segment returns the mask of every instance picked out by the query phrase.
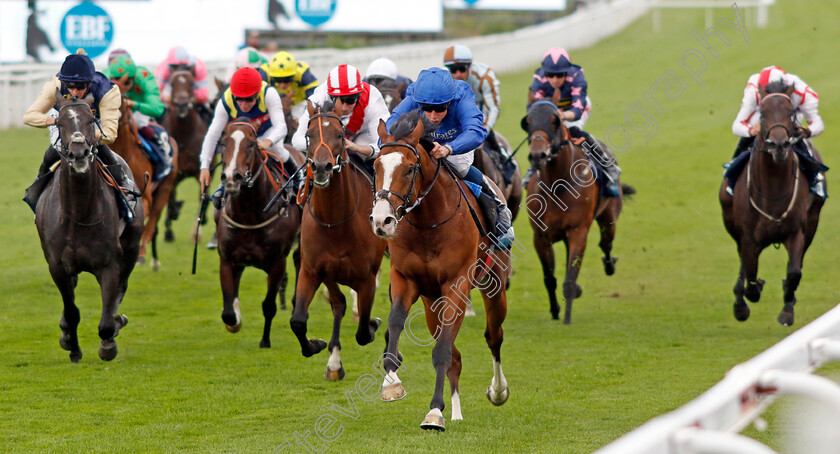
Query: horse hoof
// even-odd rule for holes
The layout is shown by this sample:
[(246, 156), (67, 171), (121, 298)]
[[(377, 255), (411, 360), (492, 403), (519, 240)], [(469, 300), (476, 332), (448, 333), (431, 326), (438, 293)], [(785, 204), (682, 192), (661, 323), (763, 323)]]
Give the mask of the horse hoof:
[(107, 340), (102, 340), (99, 350), (99, 355), (102, 360), (106, 361), (110, 361), (114, 359), (117, 355), (118, 351), (117, 344), (112, 338)]
[(745, 321), (749, 318), (750, 314), (750, 308), (745, 302), (740, 305), (736, 303), (734, 306), (734, 315), (736, 319), (741, 322)]
[(783, 309), (778, 316), (777, 321), (783, 326), (792, 326), (794, 323), (794, 310), (792, 304), (785, 304)]
[(328, 365), (325, 371), (325, 378), (330, 381), (338, 381), (342, 380), (345, 376), (345, 371), (342, 364), (338, 370), (331, 370)]
[(236, 333), (240, 331), (242, 325), (241, 320), (240, 322), (233, 326), (225, 324), (225, 327), (228, 332), (232, 333)]
[(397, 383), (383, 387), (381, 396), (381, 400), (385, 402), (391, 402), (403, 399), (407, 394), (407, 393), (401, 383)]
[(236, 333), (240, 331), (242, 324), (240, 308), (240, 303), (238, 298), (236, 298), (233, 303), (233, 307), (235, 319), (235, 323), (232, 325), (225, 321), (224, 312), (222, 317), (225, 324), (226, 329), (231, 333)]
[(82, 357), (82, 351), (80, 350), (74, 350), (76, 351), (71, 351), (70, 355), (70, 359), (72, 363), (79, 363)]
[(154, 271), (159, 271), (161, 267), (161, 262), (158, 260), (154, 258), (152, 258), (150, 265), (151, 269)]
[(259, 347), (262, 348), (271, 348), (271, 344), (269, 340), (266, 340), (264, 339), (260, 341)]
[(145, 257), (143, 256), (138, 256), (136, 263), (137, 266), (141, 266), (145, 265)]
[(174, 234), (171, 230), (167, 230), (164, 234), (164, 241), (168, 243), (174, 242), (175, 238)]
[(605, 275), (610, 276), (615, 273), (615, 265), (617, 261), (617, 257), (610, 257), (602, 256), (602, 261), (604, 265)]
[(507, 387), (500, 393), (496, 393), (491, 386), (487, 390), (486, 395), (491, 404), (495, 406), (500, 406), (504, 404), (508, 400), (509, 396), (509, 388)]
[(327, 342), (322, 339), (309, 339), (308, 344), (308, 350), (302, 350), (302, 354), (306, 357), (310, 357), (314, 355), (319, 353), (327, 347)]
[(553, 311), (552, 309), (551, 313), (552, 319), (555, 320), (559, 320), (559, 311)]
[(432, 409), (426, 416), (424, 420), (420, 425), (421, 429), (428, 430), (436, 430), (441, 432), (445, 431), (445, 421), (441, 411), (438, 409)]

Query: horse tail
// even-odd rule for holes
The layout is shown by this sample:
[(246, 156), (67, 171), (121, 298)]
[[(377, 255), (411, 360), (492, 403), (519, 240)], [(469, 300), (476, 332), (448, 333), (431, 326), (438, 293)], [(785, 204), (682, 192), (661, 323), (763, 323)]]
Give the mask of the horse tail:
[(632, 185), (621, 183), (622, 192), (625, 198), (632, 199), (632, 195), (636, 194), (637, 192), (636, 190)]

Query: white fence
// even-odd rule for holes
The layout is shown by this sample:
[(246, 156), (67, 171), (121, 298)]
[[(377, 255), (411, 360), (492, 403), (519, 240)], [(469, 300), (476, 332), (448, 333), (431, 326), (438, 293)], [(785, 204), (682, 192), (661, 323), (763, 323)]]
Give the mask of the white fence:
[[(840, 421), (840, 386), (830, 380), (809, 374), (826, 362), (840, 361), (840, 304), (815, 321), (795, 332), (774, 346), (750, 360), (731, 369), (723, 380), (693, 401), (670, 413), (657, 417), (598, 451), (594, 454), (689, 454), (712, 453), (766, 454), (776, 452), (759, 442), (737, 434), (756, 419), (778, 395), (795, 395), (811, 397), (834, 411), (832, 420), (822, 421), (822, 426), (836, 434)], [(839, 452), (840, 448), (836, 443), (823, 452)], [(813, 450), (805, 450), (810, 454), (818, 454)]]
[[(554, 21), (506, 33), (464, 39), (458, 41), (470, 47), (476, 60), (486, 63), (498, 73), (510, 72), (530, 67), (535, 67), (547, 48), (558, 46), (573, 49), (589, 46), (620, 31), (648, 11), (648, 2), (644, 0), (616, 0), (611, 2), (601, 2)], [(394, 61), (402, 74), (414, 76), (421, 70), (429, 67), (442, 65), (443, 50), (450, 45), (451, 41), (426, 42), (344, 50), (322, 49), (294, 51), (294, 55), (299, 60), (307, 62), (316, 76), (323, 77), (333, 67), (341, 63), (349, 63), (364, 71), (371, 61), (379, 57), (388, 57)], [(44, 84), (58, 71), (57, 65), (42, 65), (30, 64), (0, 66), (0, 116), (0, 129), (23, 126), (22, 115), (34, 100)], [(208, 77), (224, 77), (229, 62), (208, 62)], [(154, 68), (157, 63), (148, 63), (147, 67)], [(216, 87), (211, 83), (211, 91)]]

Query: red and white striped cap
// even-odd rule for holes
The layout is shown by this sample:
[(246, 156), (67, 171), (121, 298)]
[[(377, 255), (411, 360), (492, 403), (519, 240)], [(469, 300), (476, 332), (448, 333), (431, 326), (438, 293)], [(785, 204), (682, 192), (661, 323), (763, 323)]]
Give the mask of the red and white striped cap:
[(758, 83), (760, 87), (766, 87), (770, 83), (780, 81), (784, 81), (786, 74), (784, 70), (776, 66), (770, 66), (765, 68), (760, 72), (759, 77)]
[(360, 73), (354, 66), (343, 64), (332, 69), (329, 74), (327, 81), (327, 87), (328, 95), (333, 96), (338, 96), (353, 95), (362, 91), (362, 79)]

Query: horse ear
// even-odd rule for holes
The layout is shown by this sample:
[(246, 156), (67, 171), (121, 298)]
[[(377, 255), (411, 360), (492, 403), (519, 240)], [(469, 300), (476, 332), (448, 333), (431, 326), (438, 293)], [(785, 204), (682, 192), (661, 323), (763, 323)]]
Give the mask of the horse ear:
[(389, 135), (385, 121), (382, 119), (380, 119), (378, 129), (378, 133), (379, 137), (383, 140), (389, 136)]
[(423, 124), (422, 118), (418, 118), (417, 125), (410, 135), (409, 138), (412, 143), (417, 143), (422, 136), (425, 129), (424, 122)]
[(312, 102), (313, 101), (307, 100), (307, 109), (310, 119), (315, 113), (315, 108)]
[(64, 104), (66, 104), (67, 100), (63, 97), (59, 88), (56, 88), (55, 93), (55, 97), (56, 103), (59, 108), (59, 110)]
[(334, 108), (333, 112), (341, 116), (341, 108), (343, 104), (340, 97), (337, 97), (334, 103)]
[(83, 100), (81, 101), (85, 102), (88, 106), (92, 106), (93, 102), (94, 102), (94, 98), (92, 94), (93, 93), (89, 93), (81, 99)]
[(215, 83), (217, 87), (217, 89), (221, 91), (224, 87), (224, 82), (217, 77), (214, 76)]
[(789, 96), (791, 96), (794, 91), (795, 88), (793, 84), (791, 84), (786, 90), (786, 94)]
[(529, 124), (529, 119), (528, 114), (521, 119), (521, 124), (520, 122), (521, 127), (524, 131), (528, 132)]
[(558, 89), (554, 89), (554, 92), (552, 96), (552, 102), (555, 106), (559, 104), (561, 96), (561, 90), (559, 87)]
[(762, 99), (767, 95), (767, 93), (764, 87), (759, 84), (758, 93), (759, 91), (759, 98)]

